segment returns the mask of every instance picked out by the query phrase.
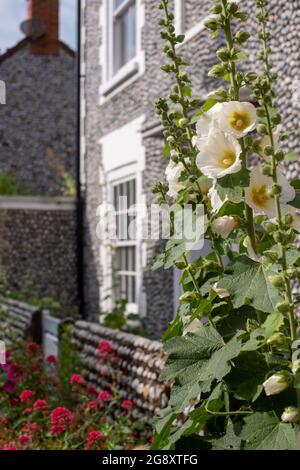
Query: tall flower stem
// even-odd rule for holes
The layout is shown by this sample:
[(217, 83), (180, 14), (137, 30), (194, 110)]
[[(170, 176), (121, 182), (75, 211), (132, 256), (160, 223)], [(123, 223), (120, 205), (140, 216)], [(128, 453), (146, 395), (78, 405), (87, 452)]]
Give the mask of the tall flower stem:
[[(287, 272), (287, 254), (285, 245), (280, 242), (280, 262), (285, 285), (285, 290), (284, 294), (285, 300), (289, 306), (288, 313), (290, 328), (290, 332), (292, 343), (297, 338), (297, 322), (294, 310), (291, 285), (290, 279)], [(264, 6), (260, 6), (261, 30), (261, 40), (263, 48), (263, 53), (262, 55), (265, 66), (265, 72), (264, 77), (267, 82), (269, 90), (272, 90), (272, 84), (271, 67), (269, 54), (270, 50), (268, 46), (268, 35), (266, 26), (267, 14)], [(271, 164), (272, 170), (271, 174), (274, 184), (278, 185), (278, 174), (277, 170), (278, 166), (278, 162), (276, 156), (276, 151), (274, 137), (273, 127), (268, 103), (265, 98), (265, 94), (261, 93), (261, 99), (265, 113), (267, 126), (267, 134), (270, 140), (270, 146), (272, 150), (271, 159)], [(284, 228), (280, 200), (280, 194), (276, 194), (274, 197), (275, 201), (277, 221), (278, 222), (279, 232), (283, 232)]]
[[(224, 29), (227, 46), (228, 50), (232, 51), (234, 47), (234, 42), (231, 28), (231, 24), (230, 15), (228, 12), (228, 7), (227, 0), (222, 0), (223, 10), (225, 20), (224, 23)], [(252, 247), (255, 253), (257, 253), (254, 219), (253, 214), (253, 210), (245, 202), (245, 212), (247, 225), (247, 229), (248, 235), (250, 239)], [(232, 100), (236, 101), (240, 101), (240, 87), (236, 75), (236, 67), (235, 63), (232, 59), (230, 62), (231, 98)], [(243, 138), (239, 139), (242, 150), (242, 154), (241, 158), (242, 164), (242, 168), (247, 168), (247, 153), (245, 143)]]

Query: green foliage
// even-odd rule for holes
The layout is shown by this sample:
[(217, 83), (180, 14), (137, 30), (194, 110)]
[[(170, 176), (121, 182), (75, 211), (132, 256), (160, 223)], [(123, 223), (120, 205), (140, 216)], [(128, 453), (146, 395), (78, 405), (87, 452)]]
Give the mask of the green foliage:
[(20, 186), (17, 182), (16, 176), (14, 174), (5, 172), (1, 170), (0, 171), (0, 195), (7, 196), (27, 195), (31, 195), (31, 190), (28, 188), (24, 188)]

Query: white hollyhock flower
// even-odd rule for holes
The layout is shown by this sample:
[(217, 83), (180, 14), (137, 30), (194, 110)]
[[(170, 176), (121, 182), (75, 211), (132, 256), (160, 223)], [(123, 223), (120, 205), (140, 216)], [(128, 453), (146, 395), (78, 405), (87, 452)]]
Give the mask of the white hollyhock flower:
[(222, 299), (230, 296), (229, 291), (228, 293), (227, 289), (223, 288), (219, 288), (216, 282), (213, 286), (213, 290), (217, 293), (220, 298), (222, 298)]
[(285, 409), (281, 417), (282, 422), (289, 423), (294, 423), (298, 421), (299, 416), (299, 412), (297, 408), (292, 406), (285, 408)]
[[(268, 161), (270, 160), (270, 156), (265, 155), (264, 151), (265, 147), (270, 146), (271, 146), (270, 136), (266, 135), (264, 136), (263, 136), (259, 143), (259, 147), (258, 151), (260, 156), (263, 158)], [(274, 147), (275, 153), (278, 149), (279, 151), (279, 130), (277, 130), (273, 132)]]
[(203, 174), (211, 178), (220, 178), (226, 175), (238, 172), (241, 168), (241, 159), (240, 161), (241, 148), (237, 140), (228, 134), (219, 133), (210, 133), (197, 157), (196, 164)]
[(231, 102), (224, 103), (220, 103), (214, 115), (217, 125), (220, 130), (224, 132), (229, 133), (238, 138), (245, 136), (256, 128), (257, 117), (256, 114), (256, 110), (253, 104), (246, 102), (231, 101)]
[(229, 236), (232, 231), (237, 227), (238, 223), (236, 218), (232, 216), (224, 216), (216, 219), (212, 222), (212, 230), (218, 235), (225, 239)]
[(280, 393), (286, 389), (289, 388), (290, 383), (287, 379), (287, 377), (285, 373), (280, 373), (280, 372), (273, 375), (266, 380), (263, 384), (264, 389), (267, 396), (275, 395)]
[(174, 199), (178, 196), (178, 192), (185, 187), (184, 184), (178, 181), (184, 169), (184, 167), (182, 163), (174, 163), (171, 159), (165, 171), (167, 182), (168, 180), (169, 188), (168, 195)]
[(193, 141), (193, 145), (196, 145), (201, 151), (201, 149), (209, 135), (213, 131), (217, 131), (217, 127), (216, 123), (215, 116), (221, 104), (217, 103), (198, 120), (196, 126), (196, 131), (197, 135)]
[(248, 236), (244, 239), (243, 244), (243, 245), (247, 250), (249, 258), (253, 260), (253, 261), (260, 262), (261, 260), (261, 256), (255, 253), (249, 236)]
[[(275, 200), (268, 195), (268, 189), (273, 186), (273, 181), (271, 177), (262, 174), (259, 165), (251, 170), (250, 177), (250, 184), (248, 188), (245, 188), (245, 201), (253, 209), (255, 213), (264, 213), (270, 218), (275, 217), (276, 211)], [(278, 169), (278, 183), (282, 189), (282, 193), (280, 199), (282, 204), (292, 201), (295, 197), (295, 191), (289, 183), (285, 176), (283, 174), (281, 169)]]
[(218, 193), (214, 185), (209, 191), (208, 194), (208, 198), (210, 199), (213, 213), (217, 213), (225, 202), (229, 199), (226, 198), (223, 202)]
[(300, 215), (295, 207), (291, 206), (287, 204), (283, 204), (282, 206), (281, 204), (281, 211), (282, 215), (290, 214), (293, 218), (293, 221), (291, 225), (297, 232), (300, 232)]

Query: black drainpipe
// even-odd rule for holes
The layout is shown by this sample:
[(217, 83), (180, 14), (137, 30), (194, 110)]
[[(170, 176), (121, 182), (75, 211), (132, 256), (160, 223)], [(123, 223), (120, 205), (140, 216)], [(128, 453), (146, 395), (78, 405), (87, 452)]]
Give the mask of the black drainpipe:
[(77, 266), (78, 288), (78, 298), (79, 312), (82, 318), (86, 318), (86, 314), (84, 306), (84, 203), (81, 184), (81, 159), (80, 161), (81, 153), (81, 0), (77, 0), (77, 84), (77, 101), (76, 112), (77, 116), (76, 137), (77, 156), (76, 175), (77, 199), (76, 203), (77, 211)]

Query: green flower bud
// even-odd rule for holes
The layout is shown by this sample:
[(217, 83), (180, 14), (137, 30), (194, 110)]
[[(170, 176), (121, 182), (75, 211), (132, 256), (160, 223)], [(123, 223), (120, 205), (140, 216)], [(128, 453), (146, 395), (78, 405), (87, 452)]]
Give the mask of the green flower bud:
[(226, 47), (222, 48), (217, 51), (217, 55), (220, 60), (224, 62), (227, 62), (230, 58), (231, 57), (230, 50), (229, 51)]
[(211, 12), (214, 14), (221, 14), (223, 10), (223, 8), (221, 4), (217, 4), (215, 5), (211, 8)]
[(185, 118), (181, 118), (178, 122), (178, 126), (182, 128), (186, 127), (189, 123), (189, 119)]
[(284, 334), (278, 332), (278, 333), (273, 334), (269, 339), (268, 337), (267, 344), (275, 344), (279, 346), (282, 345), (282, 346), (286, 344), (286, 338)]
[(279, 150), (275, 153), (275, 157), (278, 162), (279, 162), (283, 161), (285, 157), (285, 153), (281, 150)]
[(272, 172), (272, 168), (270, 164), (268, 163), (266, 163), (262, 165), (262, 174), (266, 176), (271, 176)]
[(216, 78), (222, 78), (226, 72), (226, 70), (224, 66), (220, 64), (216, 64), (218, 65), (214, 65), (210, 70), (208, 74), (208, 76)]
[(236, 39), (239, 44), (243, 44), (244, 43), (250, 38), (250, 34), (247, 32), (243, 31), (239, 31), (236, 35)]
[(204, 26), (208, 29), (212, 31), (217, 31), (219, 25), (217, 20), (214, 18), (210, 18), (204, 22)]
[(196, 292), (186, 292), (182, 295), (181, 295), (179, 299), (180, 303), (190, 303), (192, 301), (196, 300), (197, 298), (198, 297)]
[(293, 218), (292, 214), (288, 214), (284, 215), (282, 219), (284, 224), (288, 226), (292, 225), (294, 221), (294, 216)]
[(227, 11), (231, 14), (235, 14), (238, 10), (239, 7), (238, 7), (237, 3), (232, 2), (227, 5)]
[(256, 320), (249, 318), (248, 317), (246, 324), (246, 329), (248, 333), (252, 333), (251, 332), (256, 330), (260, 325), (259, 324)]
[(264, 152), (266, 156), (272, 156), (273, 154), (273, 147), (269, 145), (264, 148)]
[(274, 223), (267, 221), (264, 225), (264, 227), (267, 233), (273, 233), (277, 228), (277, 227)]
[(267, 128), (265, 124), (260, 123), (260, 124), (257, 125), (257, 129), (259, 133), (265, 135), (263, 134), (267, 134)]
[(175, 140), (174, 136), (168, 136), (166, 140), (167, 140), (167, 142), (171, 144), (175, 142)]
[(269, 280), (270, 282), (273, 286), (274, 287), (280, 290), (285, 288), (285, 283), (284, 279), (281, 275), (277, 274), (279, 275), (275, 275), (269, 276)]
[(277, 184), (274, 184), (272, 187), (267, 190), (267, 193), (269, 197), (271, 197), (280, 196), (282, 191), (281, 186)]
[(265, 117), (265, 112), (264, 108), (257, 108), (256, 111), (258, 117)]
[(277, 303), (276, 307), (275, 307), (277, 311), (284, 314), (289, 312), (290, 309), (289, 304), (288, 302), (283, 301), (278, 303)]
[(273, 124), (275, 125), (279, 125), (282, 121), (281, 116), (278, 114), (274, 116), (273, 115), (272, 120), (271, 118)]

